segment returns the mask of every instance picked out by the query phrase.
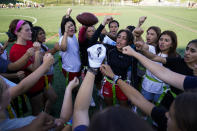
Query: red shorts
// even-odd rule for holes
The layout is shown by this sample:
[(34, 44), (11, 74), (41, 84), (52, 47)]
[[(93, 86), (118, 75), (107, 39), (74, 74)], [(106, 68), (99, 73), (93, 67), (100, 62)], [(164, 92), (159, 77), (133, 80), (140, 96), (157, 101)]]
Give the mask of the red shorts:
[[(69, 72), (69, 76), (68, 80), (70, 81), (74, 79), (74, 77), (78, 77), (79, 78), (81, 74), (80, 72)], [(67, 75), (67, 71), (62, 68), (62, 71), (66, 79)]]
[[(112, 88), (112, 84), (109, 82), (107, 80), (103, 86), (103, 92), (102, 93), (104, 97), (108, 97), (112, 98), (113, 96)], [(123, 101), (127, 101), (128, 99), (124, 94), (119, 87), (120, 86), (115, 85), (116, 89), (115, 87), (116, 91), (115, 89), (116, 92), (116, 96), (118, 100)]]
[(52, 85), (53, 78), (53, 74), (51, 75), (47, 75), (48, 79), (48, 83), (51, 83)]

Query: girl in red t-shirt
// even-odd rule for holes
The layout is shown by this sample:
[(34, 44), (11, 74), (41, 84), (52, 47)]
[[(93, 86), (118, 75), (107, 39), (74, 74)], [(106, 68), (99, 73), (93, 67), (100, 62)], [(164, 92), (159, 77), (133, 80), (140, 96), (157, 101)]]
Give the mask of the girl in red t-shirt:
[[(27, 63), (23, 68), (22, 66), (22, 70), (24, 70), (26, 75), (28, 75), (40, 66), (41, 62), (40, 51), (40, 46), (37, 44), (33, 44), (31, 40), (32, 38), (31, 24), (29, 24), (29, 22), (22, 20), (16, 19), (12, 21), (9, 27), (9, 33), (8, 31), (9, 41), (15, 41), (16, 39), (16, 42), (12, 47), (10, 51), (10, 59), (13, 63), (14, 62), (21, 58), (26, 52), (29, 48), (33, 48), (35, 51), (35, 55), (30, 58)], [(27, 92), (32, 108), (32, 114), (34, 115), (38, 115), (38, 113), (42, 110), (44, 97), (42, 91), (43, 93), (44, 87), (44, 77), (41, 77), (37, 83)]]

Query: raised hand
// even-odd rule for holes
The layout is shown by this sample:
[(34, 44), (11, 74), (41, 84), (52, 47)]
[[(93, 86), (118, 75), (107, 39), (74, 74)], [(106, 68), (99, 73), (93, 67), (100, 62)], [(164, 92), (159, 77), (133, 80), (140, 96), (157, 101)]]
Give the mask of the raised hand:
[(149, 47), (148, 46), (145, 42), (141, 41), (136, 41), (138, 42), (135, 42), (136, 49), (140, 51), (148, 51)]
[(34, 41), (33, 46), (35, 50), (36, 51), (40, 51), (41, 47), (40, 43), (39, 42), (35, 42)]
[(25, 72), (23, 71), (19, 71), (16, 73), (18, 78), (21, 80), (25, 77)]
[(55, 43), (54, 46), (54, 48), (56, 52), (59, 51), (60, 51), (60, 47), (59, 43)]
[(139, 19), (139, 23), (138, 27), (140, 27), (145, 21), (147, 17), (145, 16), (141, 16)]
[(73, 80), (69, 82), (68, 87), (72, 89), (73, 89), (79, 85), (79, 79), (76, 77), (75, 76)]
[(132, 32), (134, 36), (139, 37), (143, 34), (144, 30), (142, 28), (138, 27), (137, 27), (132, 31), (134, 32)]
[(72, 11), (71, 7), (70, 9), (69, 7), (66, 12), (66, 18), (70, 17), (70, 15)]
[(131, 56), (135, 55), (133, 54), (136, 53), (136, 51), (132, 48), (129, 46), (125, 46), (127, 47), (123, 47), (122, 53), (127, 55)]
[(104, 26), (109, 23), (109, 22), (113, 20), (113, 17), (111, 16), (105, 16), (104, 21), (103, 19), (102, 25)]
[(48, 53), (44, 55), (43, 59), (43, 63), (47, 64), (49, 67), (53, 64), (54, 64), (54, 57), (50, 54), (52, 53)]
[(102, 73), (104, 75), (113, 79), (114, 75), (115, 75), (112, 70), (110, 66), (108, 65), (102, 64), (100, 68), (100, 70)]

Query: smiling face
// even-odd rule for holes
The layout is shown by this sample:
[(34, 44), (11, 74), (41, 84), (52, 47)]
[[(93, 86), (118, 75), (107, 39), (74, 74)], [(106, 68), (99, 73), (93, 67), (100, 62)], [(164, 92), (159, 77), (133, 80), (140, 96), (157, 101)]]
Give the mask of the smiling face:
[(86, 37), (89, 39), (92, 37), (95, 31), (95, 27), (93, 26), (91, 26), (87, 28), (86, 33)]
[(196, 47), (197, 44), (195, 43), (191, 43), (187, 45), (184, 56), (184, 61), (187, 63), (192, 63), (197, 64), (197, 45)]
[(75, 27), (73, 23), (74, 22), (68, 21), (67, 24), (69, 24), (69, 28), (68, 33), (69, 36), (73, 36), (75, 33)]
[(37, 35), (37, 41), (41, 43), (44, 43), (46, 40), (46, 35), (44, 31), (45, 30), (40, 30)]
[(149, 29), (147, 32), (146, 39), (148, 44), (152, 45), (156, 45), (155, 44), (157, 40), (157, 36), (158, 37), (156, 32), (152, 29)]
[(127, 33), (123, 31), (124, 32), (119, 33), (116, 40), (116, 49), (117, 47), (118, 51), (122, 51), (122, 48), (126, 46), (127, 46), (128, 42), (127, 44)]
[(165, 34), (163, 35), (159, 38), (159, 42), (158, 45), (159, 43), (159, 48), (162, 53), (168, 54), (169, 49), (172, 47), (172, 41), (170, 36)]
[(32, 32), (30, 27), (29, 24), (26, 24), (22, 26), (20, 31), (16, 33), (18, 39), (19, 38), (20, 38), (25, 41), (32, 40)]

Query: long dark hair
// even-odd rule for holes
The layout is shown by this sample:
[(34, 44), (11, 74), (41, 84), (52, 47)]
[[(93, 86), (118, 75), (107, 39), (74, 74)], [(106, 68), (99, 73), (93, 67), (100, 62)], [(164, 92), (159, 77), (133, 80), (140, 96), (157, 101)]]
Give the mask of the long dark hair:
[(89, 126), (88, 131), (125, 131), (153, 131), (149, 125), (130, 110), (126, 108), (120, 107), (110, 107), (100, 112), (95, 114), (92, 119)]
[(157, 42), (159, 37), (161, 33), (161, 29), (157, 26), (151, 26), (147, 29), (146, 33), (147, 32), (152, 29), (153, 30), (156, 32), (157, 36), (156, 42)]
[[(15, 31), (17, 24), (20, 20), (21, 19), (14, 19), (14, 21), (13, 19), (11, 23), (10, 23), (8, 32), (5, 33), (8, 35), (8, 42), (13, 42), (17, 40), (17, 35), (16, 37)], [(28, 23), (31, 21), (25, 21), (22, 25), (17, 31), (20, 32), (22, 28), (23, 25), (28, 24), (30, 25), (30, 27), (32, 26)]]
[(74, 20), (70, 17), (66, 18), (68, 17), (63, 17), (61, 23), (61, 34), (64, 35), (65, 29), (65, 24), (70, 21), (71, 22), (74, 24), (75, 28), (75, 33), (77, 31), (76, 28), (76, 24)]
[(158, 42), (159, 44), (159, 39), (160, 39), (162, 35), (167, 35), (171, 38), (172, 44), (171, 42), (172, 45), (169, 50), (168, 53), (168, 57), (176, 57), (181, 56), (176, 52), (177, 44), (177, 37), (175, 32), (169, 30), (165, 30), (167, 31), (162, 32), (158, 38), (156, 49), (156, 52), (157, 54), (161, 52), (160, 47), (159, 49), (159, 45)]
[(176, 98), (173, 105), (174, 107), (174, 115), (177, 126), (181, 131), (197, 131), (197, 115), (196, 110), (197, 112), (197, 95), (196, 91), (192, 92), (185, 92), (180, 95), (177, 97)]
[[(34, 28), (33, 26), (32, 32), (33, 30), (32, 37), (32, 42), (35, 42), (37, 40), (38, 34), (41, 30), (42, 31), (45, 33), (44, 29), (43, 28), (39, 26), (35, 26)], [(46, 53), (47, 49), (46, 47), (42, 45), (42, 43), (40, 43), (41, 45), (41, 47)]]
[(196, 39), (189, 41), (190, 42), (186, 45), (195, 44), (196, 48), (197, 46), (197, 39)]
[(123, 29), (122, 29), (117, 33), (116, 40), (118, 36), (118, 35), (123, 32), (125, 32), (127, 35), (127, 45), (133, 44), (132, 43), (134, 39), (132, 34), (129, 30)]

